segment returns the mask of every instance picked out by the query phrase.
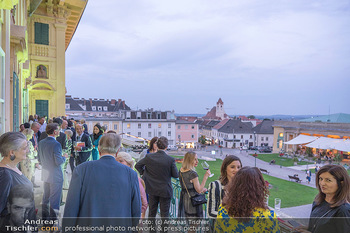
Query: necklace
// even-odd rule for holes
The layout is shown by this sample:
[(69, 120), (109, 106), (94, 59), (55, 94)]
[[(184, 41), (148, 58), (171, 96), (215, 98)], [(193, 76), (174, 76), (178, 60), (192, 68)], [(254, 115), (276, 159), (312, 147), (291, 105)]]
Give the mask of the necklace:
[(4, 164), (2, 160), (0, 163), (1, 163), (7, 167), (8, 168), (18, 173), (18, 174), (22, 174), (22, 172), (16, 167), (14, 167), (14, 168), (9, 165), (10, 164), (5, 163)]

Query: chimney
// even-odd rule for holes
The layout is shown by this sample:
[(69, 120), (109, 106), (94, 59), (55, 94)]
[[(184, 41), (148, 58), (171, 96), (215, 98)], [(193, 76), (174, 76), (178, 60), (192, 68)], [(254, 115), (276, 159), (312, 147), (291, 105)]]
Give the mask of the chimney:
[(125, 101), (122, 101), (123, 109), (125, 109)]
[(84, 106), (86, 106), (86, 100), (84, 98)]
[(92, 105), (92, 100), (93, 99), (89, 98), (90, 104), (91, 107)]
[(115, 99), (111, 99), (111, 105), (115, 105), (116, 101)]
[(121, 99), (118, 99), (118, 105), (120, 105), (121, 101)]

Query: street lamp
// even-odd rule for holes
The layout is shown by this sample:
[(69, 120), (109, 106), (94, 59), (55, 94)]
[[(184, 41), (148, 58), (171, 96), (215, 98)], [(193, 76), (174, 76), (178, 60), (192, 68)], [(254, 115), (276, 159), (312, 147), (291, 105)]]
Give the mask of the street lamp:
[(252, 132), (254, 133), (254, 147), (256, 147), (256, 131)]
[(255, 157), (255, 168), (256, 166), (256, 162), (257, 156), (258, 156), (256, 152), (252, 155)]

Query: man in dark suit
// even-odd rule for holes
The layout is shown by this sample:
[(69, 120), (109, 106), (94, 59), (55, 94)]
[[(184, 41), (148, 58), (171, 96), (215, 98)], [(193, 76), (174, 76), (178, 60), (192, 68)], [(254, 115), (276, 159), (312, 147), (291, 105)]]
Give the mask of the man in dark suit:
[(142, 175), (146, 185), (146, 192), (149, 196), (149, 217), (155, 217), (158, 209), (158, 204), (160, 204), (160, 211), (161, 217), (169, 217), (169, 213), (170, 203), (173, 192), (171, 182), (171, 177), (177, 178), (179, 177), (178, 170), (176, 166), (174, 158), (173, 158), (166, 154), (165, 150), (167, 149), (168, 145), (168, 139), (165, 137), (160, 137), (157, 141), (158, 152), (148, 154), (135, 165), (135, 167), (140, 174)]
[[(141, 215), (141, 202), (139, 185), (137, 173), (128, 167), (116, 161), (115, 157), (121, 145), (121, 139), (119, 135), (115, 134), (104, 134), (99, 141), (99, 148), (100, 159), (79, 165), (74, 169), (66, 201), (63, 223), (64, 226), (78, 226), (110, 225), (129, 226), (136, 223)], [(77, 126), (77, 132), (82, 131), (82, 126)]]
[(32, 139), (29, 140), (32, 142), (32, 146), (33, 145), (35, 150), (37, 150), (39, 141), (41, 134), (41, 132), (39, 130), (41, 126), (38, 122), (33, 122), (31, 126), (31, 128), (34, 132)]
[(78, 145), (77, 144), (74, 148), (76, 152), (76, 164), (78, 165), (86, 161), (90, 158), (92, 149), (93, 149), (91, 140), (90, 136), (83, 131), (83, 127), (81, 124), (77, 124), (76, 127), (76, 143), (83, 142), (84, 142), (85, 145), (82, 147)]
[[(61, 145), (61, 147), (63, 151), (66, 150), (67, 139), (65, 134), (62, 132), (61, 131), (56, 139)], [(55, 118), (53, 121), (53, 123), (57, 123), (59, 127), (59, 131), (60, 129), (61, 125), (63, 121), (59, 118)], [(39, 141), (40, 141), (48, 137), (47, 133), (46, 132), (42, 132), (40, 136)]]
[[(72, 138), (71, 136), (72, 141), (72, 145), (74, 145), (76, 138), (76, 131), (74, 127), (73, 126), (73, 122), (70, 120), (68, 120), (68, 125), (67, 129), (71, 130), (73, 133)], [(72, 146), (72, 150), (70, 154), (71, 157), (69, 161), (70, 167), (72, 172), (74, 171), (75, 165), (75, 159), (76, 161), (74, 149)]]
[(65, 161), (65, 157), (62, 156), (62, 151), (61, 144), (55, 140), (58, 135), (60, 131), (57, 123), (52, 123), (47, 125), (46, 130), (48, 137), (44, 139), (39, 142), (39, 147), (38, 154), (41, 161), (42, 167), (42, 179), (44, 182), (44, 191), (42, 204), (43, 212), (43, 219), (47, 219), (49, 213), (51, 218), (56, 219), (58, 215), (60, 204), (63, 182), (63, 175), (61, 166)]

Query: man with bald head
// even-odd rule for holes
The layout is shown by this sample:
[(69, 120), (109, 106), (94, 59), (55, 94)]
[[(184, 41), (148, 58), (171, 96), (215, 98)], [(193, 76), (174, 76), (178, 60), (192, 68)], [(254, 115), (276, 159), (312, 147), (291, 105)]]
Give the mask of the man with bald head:
[[(78, 165), (86, 161), (90, 158), (92, 149), (93, 149), (91, 139), (89, 135), (85, 132), (84, 131), (83, 127), (81, 124), (77, 124), (76, 127), (76, 140), (75, 140), (77, 144), (74, 148), (74, 149), (76, 153), (76, 164)], [(80, 142), (84, 142), (84, 146), (79, 146)]]

